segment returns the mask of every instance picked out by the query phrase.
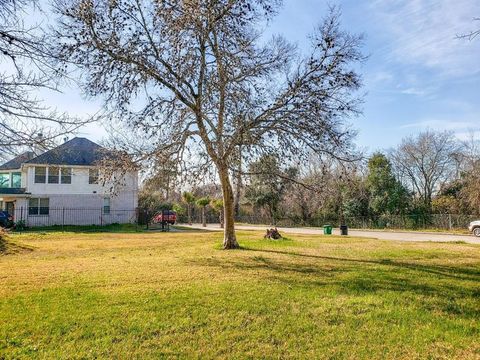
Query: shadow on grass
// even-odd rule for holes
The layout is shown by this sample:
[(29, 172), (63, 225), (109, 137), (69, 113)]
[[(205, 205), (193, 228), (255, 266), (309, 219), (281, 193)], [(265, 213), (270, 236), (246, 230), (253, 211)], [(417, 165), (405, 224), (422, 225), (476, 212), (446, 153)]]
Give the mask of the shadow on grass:
[[(57, 225), (42, 227), (34, 227), (21, 231), (17, 231), (17, 233), (28, 233), (51, 232), (60, 232), (83, 233), (130, 233), (153, 232), (163, 232), (160, 226), (155, 225), (148, 228), (144, 225), (128, 224), (110, 224), (108, 225)], [(166, 233), (171, 232), (204, 232), (206, 233), (211, 231), (199, 229), (195, 229), (179, 226), (171, 226), (169, 231), (165, 231)]]
[(5, 254), (7, 250), (7, 242), (4, 238), (0, 236), (0, 254)]
[(29, 247), (30, 246), (21, 245), (6, 239), (7, 238), (1, 237), (0, 238), (0, 256), (5, 255), (11, 255), (20, 253), (25, 252), (33, 251), (33, 248)]
[[(399, 299), (406, 297), (413, 300), (417, 306), (427, 310), (433, 309), (469, 319), (480, 317), (480, 308), (477, 300), (480, 296), (480, 268), (424, 264), (386, 259), (365, 259), (312, 255), (280, 250), (244, 248), (243, 251), (252, 252), (253, 256), (244, 258), (219, 257), (193, 260), (201, 265), (241, 271), (253, 271), (253, 278), (284, 283), (289, 288), (306, 288), (320, 294), (324, 293), (321, 289), (329, 289), (328, 293), (353, 295), (358, 296), (377, 294), (381, 297), (384, 292), (395, 292), (399, 294)], [(274, 258), (268, 255), (282, 255)], [(298, 262), (291, 260), (297, 258)]]
[[(171, 228), (171, 230), (184, 232), (196, 233), (200, 232), (205, 233), (214, 233), (214, 231), (206, 229), (192, 228), (187, 226), (177, 225), (172, 225)], [(153, 227), (154, 229), (156, 228), (154, 227)]]
[(297, 253), (293, 252), (267, 249), (259, 249), (244, 247), (243, 250), (247, 251), (271, 253), (299, 257), (323, 260), (327, 260), (365, 264), (376, 265), (381, 265), (393, 267), (403, 268), (416, 271), (424, 272), (445, 277), (453, 278), (461, 280), (480, 282), (480, 268), (473, 268), (433, 265), (428, 265), (398, 261), (387, 259), (376, 260), (347, 258), (325, 256)]

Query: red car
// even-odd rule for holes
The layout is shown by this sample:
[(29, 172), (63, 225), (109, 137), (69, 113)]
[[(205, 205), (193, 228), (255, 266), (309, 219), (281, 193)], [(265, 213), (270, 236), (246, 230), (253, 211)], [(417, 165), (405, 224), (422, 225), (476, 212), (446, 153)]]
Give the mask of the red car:
[(153, 223), (160, 223), (164, 222), (169, 224), (174, 225), (176, 221), (176, 212), (175, 212), (171, 210), (164, 210), (164, 211), (157, 213), (153, 218)]

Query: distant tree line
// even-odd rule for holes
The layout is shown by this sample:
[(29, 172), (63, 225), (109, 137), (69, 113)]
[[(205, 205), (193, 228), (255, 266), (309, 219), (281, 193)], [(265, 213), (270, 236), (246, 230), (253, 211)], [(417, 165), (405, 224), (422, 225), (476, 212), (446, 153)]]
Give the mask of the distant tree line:
[[(263, 156), (251, 163), (243, 173), (239, 212), (236, 220), (259, 218), (275, 223), (280, 219), (289, 218), (291, 222), (305, 225), (316, 224), (323, 218), (340, 223), (350, 218), (380, 219), (384, 217), (400, 215), (415, 215), (427, 220), (430, 214), (457, 214), (480, 215), (480, 145), (474, 138), (468, 141), (458, 141), (452, 132), (437, 132), (428, 130), (417, 135), (405, 138), (397, 147), (383, 152), (378, 151), (358, 161), (344, 163), (325, 157), (312, 156), (306, 163), (283, 162), (280, 158), (271, 155)], [(142, 193), (141, 204), (146, 200), (158, 195), (157, 203), (180, 210), (180, 214), (189, 212), (199, 222), (218, 213), (211, 204), (211, 200), (221, 198), (221, 187), (214, 183), (192, 188), (190, 199), (177, 191), (169, 200), (164, 196), (172, 191), (152, 191), (153, 179), (148, 179)]]

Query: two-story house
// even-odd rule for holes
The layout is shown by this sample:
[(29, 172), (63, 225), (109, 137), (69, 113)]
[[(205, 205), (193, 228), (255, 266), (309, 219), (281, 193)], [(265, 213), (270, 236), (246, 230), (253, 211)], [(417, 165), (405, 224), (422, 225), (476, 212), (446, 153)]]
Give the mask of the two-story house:
[(113, 223), (127, 223), (135, 221), (138, 202), (138, 172), (130, 171), (125, 174), (121, 172), (121, 179), (116, 179), (117, 186), (113, 187), (111, 183), (105, 183), (101, 180), (99, 164), (108, 154), (108, 150), (85, 138), (76, 137), (53, 149), (38, 155), (33, 152), (27, 152), (15, 158), (0, 166), (0, 209), (6, 210), (14, 216), (15, 221), (24, 220), (28, 226), (65, 225), (99, 225)]

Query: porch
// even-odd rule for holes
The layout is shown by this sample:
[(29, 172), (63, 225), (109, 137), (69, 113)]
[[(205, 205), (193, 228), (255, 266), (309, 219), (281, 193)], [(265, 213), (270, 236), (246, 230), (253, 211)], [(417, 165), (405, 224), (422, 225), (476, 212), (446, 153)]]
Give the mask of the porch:
[(19, 213), (19, 209), (28, 207), (28, 198), (32, 195), (26, 192), (24, 188), (0, 188), (0, 210), (6, 211), (13, 216), (15, 221)]

